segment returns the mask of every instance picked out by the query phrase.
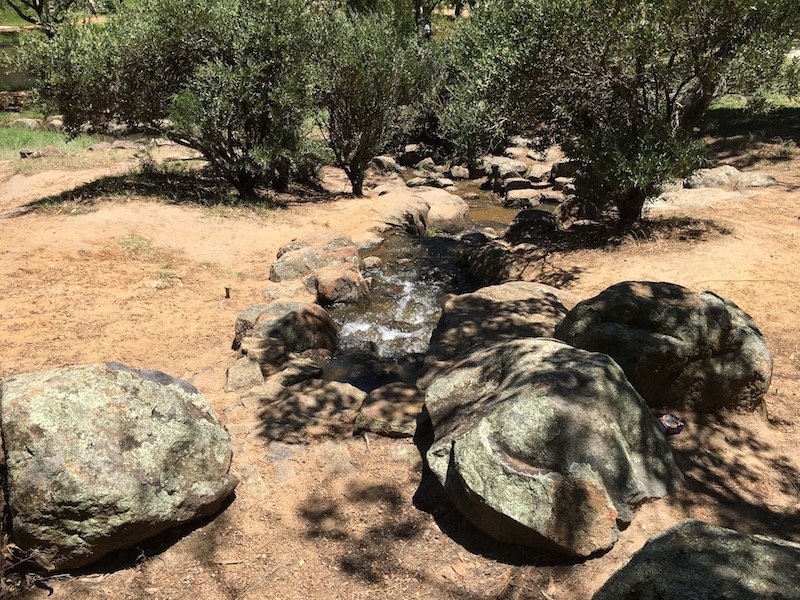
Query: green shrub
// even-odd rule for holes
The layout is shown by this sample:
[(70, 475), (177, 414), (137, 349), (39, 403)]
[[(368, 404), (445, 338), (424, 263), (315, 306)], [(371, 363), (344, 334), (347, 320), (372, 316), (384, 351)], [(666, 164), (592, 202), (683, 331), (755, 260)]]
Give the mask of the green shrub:
[(48, 109), (63, 114), (67, 131), (75, 133), (88, 123), (98, 126), (116, 120), (138, 127), (145, 127), (202, 152), (219, 175), (232, 184), (243, 197), (255, 195), (256, 187), (264, 184), (285, 187), (297, 161), (308, 157), (303, 125), (311, 112), (309, 51), (312, 43), (309, 15), (303, 0), (146, 0), (136, 7), (122, 10), (103, 25), (65, 25), (52, 42), (29, 42), (26, 51), (27, 63), (36, 77), (38, 96)]
[(413, 37), (403, 35), (396, 26), (392, 15), (380, 11), (363, 14), (348, 14), (338, 11), (330, 14), (323, 28), (323, 43), (317, 56), (318, 74), (315, 96), (320, 112), (320, 127), (338, 165), (345, 171), (352, 184), (354, 195), (362, 195), (365, 170), (372, 158), (383, 149), (403, 120), (405, 113), (404, 107), (410, 104), (415, 95), (421, 93), (419, 70), (424, 63), (424, 50)]
[(534, 129), (565, 145), (583, 167), (578, 182), (580, 195), (605, 207), (613, 207), (622, 227), (630, 226), (641, 218), (642, 207), (664, 181), (684, 176), (698, 164), (697, 149), (690, 137), (713, 101), (729, 91), (756, 97), (769, 89), (774, 81), (793, 69), (785, 64), (785, 56), (800, 33), (800, 4), (794, 0), (614, 0), (605, 3), (592, 0), (484, 0), (449, 51), (449, 66), (442, 86), (440, 118), (442, 130), (473, 155), (486, 150), (500, 137), (512, 132)]

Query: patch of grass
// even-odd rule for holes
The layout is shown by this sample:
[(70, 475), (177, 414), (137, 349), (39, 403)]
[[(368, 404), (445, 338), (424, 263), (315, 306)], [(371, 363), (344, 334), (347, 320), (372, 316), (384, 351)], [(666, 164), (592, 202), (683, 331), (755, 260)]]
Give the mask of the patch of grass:
[(4, 2), (0, 7), (0, 26), (15, 27), (31, 25), (23, 19), (12, 9)]
[(12, 111), (0, 111), (0, 127), (7, 125), (10, 122), (17, 119), (24, 118), (42, 119), (44, 118), (41, 112), (33, 109), (25, 109), (18, 112)]
[(137, 234), (131, 233), (117, 240), (118, 245), (126, 255), (133, 257), (152, 257), (157, 252), (151, 240)]
[(74, 155), (84, 152), (89, 146), (103, 139), (97, 136), (87, 135), (81, 135), (72, 140), (68, 141), (64, 134), (44, 129), (31, 129), (12, 127), (0, 127), (0, 159), (5, 160), (19, 159), (19, 151), (28, 148), (36, 149), (46, 146), (58, 147), (69, 155)]

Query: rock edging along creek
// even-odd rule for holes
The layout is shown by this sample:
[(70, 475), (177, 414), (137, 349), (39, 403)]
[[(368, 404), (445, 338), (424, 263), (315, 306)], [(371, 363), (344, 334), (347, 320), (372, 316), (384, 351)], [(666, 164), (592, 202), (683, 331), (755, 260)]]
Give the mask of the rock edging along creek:
[(367, 391), (395, 381), (413, 384), (421, 370), (432, 332), (437, 324), (446, 295), (470, 292), (479, 287), (459, 265), (465, 250), (487, 240), (485, 232), (489, 234), (506, 226), (519, 211), (503, 207), (492, 192), (480, 191), (474, 184), (461, 186), (455, 194), (465, 198), (469, 206), (469, 225), (461, 234), (446, 234), (429, 228), (424, 235), (412, 235), (394, 229), (379, 245), (361, 250), (362, 272), (370, 285), (371, 302), (366, 305), (335, 304), (327, 309), (339, 330), (339, 346), (333, 357), (323, 368), (324, 379), (349, 383)]

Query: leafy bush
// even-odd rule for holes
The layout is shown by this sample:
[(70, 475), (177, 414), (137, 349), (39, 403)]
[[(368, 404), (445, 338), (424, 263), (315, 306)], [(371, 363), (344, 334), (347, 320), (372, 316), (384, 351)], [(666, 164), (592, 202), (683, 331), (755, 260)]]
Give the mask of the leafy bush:
[(380, 12), (361, 14), (348, 14), (333, 11), (324, 28), (324, 42), (316, 59), (320, 71), (315, 96), (320, 109), (320, 126), (338, 165), (345, 171), (352, 184), (354, 195), (362, 195), (365, 170), (371, 160), (386, 144), (402, 120), (404, 112), (403, 106), (410, 103), (415, 94), (420, 93), (419, 65), (424, 64), (423, 49), (413, 37), (405, 36), (397, 28), (391, 15)]
[(643, 202), (666, 180), (684, 176), (698, 164), (698, 151), (690, 136), (713, 101), (729, 91), (756, 97), (786, 71), (785, 56), (800, 33), (800, 4), (793, 0), (615, 0), (604, 2), (589, 0), (522, 0), (513, 3), (484, 0), (450, 50), (451, 63), (442, 90), (441, 124), (457, 143), (472, 154), (489, 149), (490, 145), (509, 132), (541, 128), (564, 145), (583, 167), (578, 182), (581, 196), (614, 208), (622, 226), (630, 226), (641, 218)]
[(74, 134), (88, 122), (98, 127), (115, 119), (138, 127), (146, 127), (202, 152), (216, 171), (245, 197), (254, 195), (257, 185), (269, 184), (284, 188), (297, 162), (308, 156), (303, 126), (311, 112), (309, 50), (313, 41), (309, 18), (303, 0), (144, 0), (138, 7), (121, 11), (103, 25), (66, 25), (51, 42), (29, 42), (26, 52), (28, 65), (37, 78), (37, 94), (49, 109), (64, 114), (66, 130)]

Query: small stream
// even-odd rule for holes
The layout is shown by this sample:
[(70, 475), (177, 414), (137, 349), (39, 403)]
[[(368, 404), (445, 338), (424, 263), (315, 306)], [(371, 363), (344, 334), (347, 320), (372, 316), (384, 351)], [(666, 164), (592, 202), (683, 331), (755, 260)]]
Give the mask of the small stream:
[[(347, 382), (367, 391), (394, 381), (415, 382), (446, 295), (464, 293), (475, 289), (475, 284), (468, 280), (457, 264), (466, 245), (455, 236), (413, 236), (397, 233), (389, 236), (379, 247), (362, 251), (362, 257), (375, 256), (381, 259), (382, 267), (362, 270), (364, 277), (371, 279), (372, 303), (366, 307), (344, 305), (331, 307), (328, 311), (340, 329), (340, 348), (324, 369), (325, 379)], [(490, 227), (498, 230), (505, 227), (519, 211), (502, 207), (493, 193), (481, 190), (474, 182), (462, 182), (455, 193), (467, 199), (473, 226), (463, 233)]]

